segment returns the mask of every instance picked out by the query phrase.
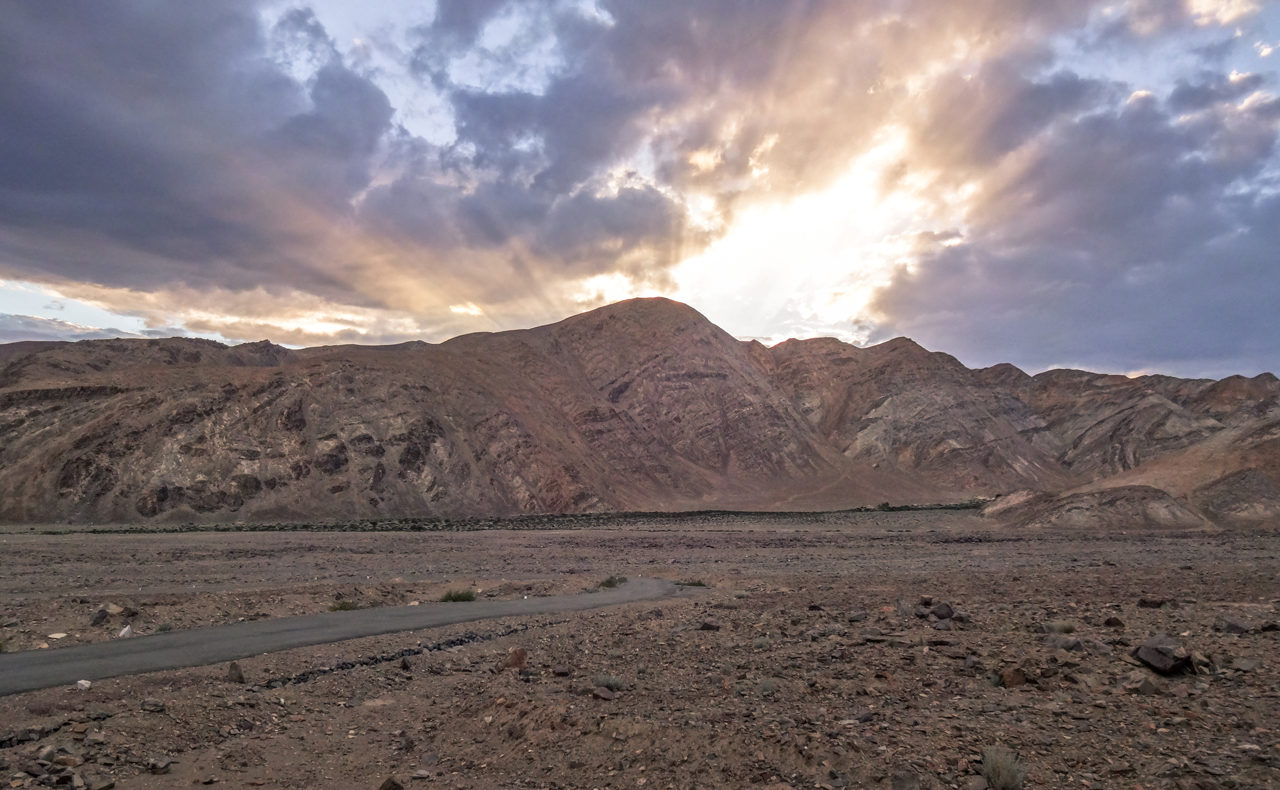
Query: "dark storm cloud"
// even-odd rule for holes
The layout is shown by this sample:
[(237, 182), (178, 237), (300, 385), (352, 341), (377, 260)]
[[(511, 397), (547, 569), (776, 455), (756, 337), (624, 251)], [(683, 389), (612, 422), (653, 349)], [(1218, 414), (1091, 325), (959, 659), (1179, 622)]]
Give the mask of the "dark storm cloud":
[(256, 11), (249, 3), (173, 4), (104, 2), (85, 7), (8, 3), (0, 11), (0, 48), (10, 60), (0, 72), (0, 112), (4, 117), (0, 151), (0, 265), (14, 277), (33, 265), (40, 276), (138, 289), (177, 284), (247, 288), (275, 281), (333, 293), (342, 290), (331, 275), (310, 264), (312, 227), (305, 216), (312, 205), (341, 204), (367, 183), (367, 164), (390, 119), (389, 103), (378, 88), (335, 62), (325, 67), (309, 87), (292, 80), (266, 58), (267, 43)]
[[(1280, 108), (1269, 77), (1235, 73), (1225, 64), (1249, 46), (1224, 37), (1223, 28), (1181, 0), (1138, 0), (1118, 4), (1072, 0), (884, 0), (880, 2), (683, 0), (551, 2), (540, 0), (439, 0), (433, 21), (402, 33), (390, 66), (370, 54), (395, 34), (356, 46), (326, 28), (323, 13), (248, 2), (177, 4), (108, 0), (83, 6), (16, 2), (0, 6), (0, 276), (68, 285), (118, 310), (140, 295), (157, 300), (149, 321), (203, 293), (211, 302), (187, 326), (263, 335), (282, 299), (331, 327), (355, 321), (379, 339), (393, 339), (409, 314), (441, 327), (470, 302), (508, 322), (555, 319), (576, 305), (566, 293), (590, 275), (622, 273), (640, 282), (663, 283), (674, 265), (714, 239), (716, 223), (691, 225), (686, 200), (730, 228), (740, 207), (819, 192), (846, 173), (856, 157), (897, 134), (907, 141), (883, 188), (912, 190), (922, 177), (937, 189), (926, 201), (972, 189), (957, 227), (920, 227), (918, 261), (878, 298), (885, 334), (904, 332), (975, 362), (1011, 357), (1031, 367), (1058, 361), (1113, 367), (1184, 365), (1236, 349), (1263, 348), (1276, 329), (1258, 294), (1276, 293), (1275, 137)], [(1158, 96), (1137, 95), (1124, 70), (1086, 69), (1060, 53), (1066, 41), (1080, 58), (1107, 57), (1196, 31), (1189, 69), (1163, 76)], [(399, 104), (410, 103), (429, 93), (430, 133)], [(308, 339), (303, 314), (288, 328), (295, 343)]]
[(963, 244), (927, 250), (914, 273), (903, 271), (880, 297), (878, 307), (890, 318), (879, 334), (905, 333), (981, 365), (1007, 358), (1034, 369), (1053, 364), (1077, 364), (1118, 371), (1154, 368), (1191, 374), (1260, 371), (1277, 366), (1273, 339), (1280, 330), (1280, 317), (1265, 305), (1280, 288), (1280, 267), (1275, 266), (1280, 200), (1241, 187), (1264, 173), (1276, 148), (1277, 121), (1273, 100), (1233, 103), (1263, 84), (1253, 76), (1232, 80), (1225, 75), (1177, 85), (1164, 100), (1140, 93), (1115, 106), (1061, 119), (1041, 133), (1024, 138), (1017, 155), (1002, 162), (984, 188), (972, 218), (974, 228)]

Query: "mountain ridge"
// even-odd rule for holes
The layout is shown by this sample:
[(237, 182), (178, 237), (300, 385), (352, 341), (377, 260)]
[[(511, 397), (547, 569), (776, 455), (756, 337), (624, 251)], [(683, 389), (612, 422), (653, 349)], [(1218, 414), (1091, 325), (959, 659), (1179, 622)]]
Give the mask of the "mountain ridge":
[(1152, 484), (1213, 523), (1264, 522), (1280, 513), (1280, 439), (1271, 436), (1280, 414), (1280, 381), (1270, 374), (1216, 380), (1118, 376), (1063, 369), (1030, 375), (1009, 364), (971, 370), (951, 356), (900, 337), (863, 349), (832, 338), (789, 340), (772, 347), (736, 339), (687, 305), (656, 297), (622, 302), (531, 329), (465, 335), (439, 343), (287, 349), (264, 340), (232, 346), (198, 338), (0, 344), (0, 520), (11, 522), (244, 521), (682, 509), (824, 509), (892, 503), (948, 502), (1034, 489), (1050, 497), (1028, 499), (1042, 510), (1065, 496)]

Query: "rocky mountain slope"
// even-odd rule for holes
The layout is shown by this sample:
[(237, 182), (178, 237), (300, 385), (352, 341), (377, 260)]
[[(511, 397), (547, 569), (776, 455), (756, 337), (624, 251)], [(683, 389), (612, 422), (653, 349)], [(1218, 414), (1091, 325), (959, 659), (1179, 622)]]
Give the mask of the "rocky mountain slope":
[[(687, 306), (663, 298), (627, 301), (531, 330), (462, 336), (444, 343), (285, 349), (264, 341), (231, 347), (197, 338), (0, 344), (0, 520), (12, 522), (237, 521), (708, 508), (805, 509), (966, 500), (1024, 490), (1106, 502), (1117, 496), (1079, 497), (1106, 489), (1161, 491), (1177, 501), (1178, 519), (1256, 523), (1280, 516), (1280, 381), (1271, 375), (1208, 381), (1051, 371), (1032, 377), (1007, 364), (976, 371), (903, 338), (862, 349), (830, 339), (790, 341), (771, 348), (736, 340)], [(1036, 495), (1025, 500), (1043, 511), (1061, 500)]]

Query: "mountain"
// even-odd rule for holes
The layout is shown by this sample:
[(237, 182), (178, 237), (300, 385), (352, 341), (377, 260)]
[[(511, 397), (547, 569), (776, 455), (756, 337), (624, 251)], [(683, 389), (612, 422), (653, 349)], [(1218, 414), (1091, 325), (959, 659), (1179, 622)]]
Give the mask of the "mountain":
[(1031, 489), (1039, 517), (1056, 502), (1109, 502), (1130, 493), (1181, 524), (1203, 518), (1224, 523), (1267, 521), (1280, 513), (1280, 383), (1271, 375), (1215, 381), (1051, 371), (1032, 377), (1008, 364), (975, 371), (903, 337), (863, 349), (832, 339), (792, 340), (773, 347), (737, 340), (685, 305), (661, 298), (625, 301), (535, 329), (461, 336), (443, 343), (286, 349), (264, 341), (233, 346), (194, 338), (0, 344), (0, 520), (11, 522), (250, 521), (678, 509), (828, 509), (863, 505), (960, 501)]

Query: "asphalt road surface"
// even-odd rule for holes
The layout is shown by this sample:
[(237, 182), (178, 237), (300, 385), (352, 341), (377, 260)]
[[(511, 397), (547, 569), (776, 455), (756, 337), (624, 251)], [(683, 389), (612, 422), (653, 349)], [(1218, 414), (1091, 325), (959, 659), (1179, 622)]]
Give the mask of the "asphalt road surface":
[(580, 611), (674, 595), (679, 588), (671, 582), (652, 578), (634, 578), (617, 587), (589, 593), (522, 599), (429, 604), (411, 607), (380, 607), (246, 622), (150, 635), (59, 649), (0, 654), (0, 696), (90, 680), (176, 668), (206, 665), (287, 649), (377, 635), (501, 617)]

